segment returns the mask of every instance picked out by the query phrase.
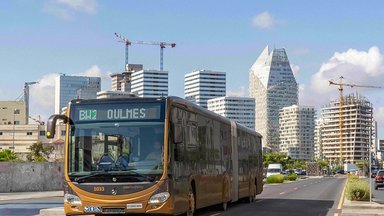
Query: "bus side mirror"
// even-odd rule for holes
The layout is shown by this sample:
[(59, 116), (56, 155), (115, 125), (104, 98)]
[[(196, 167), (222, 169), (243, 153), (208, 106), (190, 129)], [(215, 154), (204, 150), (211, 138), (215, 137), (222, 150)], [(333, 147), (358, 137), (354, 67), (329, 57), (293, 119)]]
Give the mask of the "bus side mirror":
[(64, 115), (52, 115), (48, 120), (47, 124), (47, 128), (46, 137), (49, 138), (54, 138), (55, 133), (56, 125), (57, 120), (60, 119), (64, 121), (64, 123), (66, 123), (68, 122), (68, 118)]
[(173, 126), (173, 133), (174, 143), (177, 144), (182, 143), (183, 141), (183, 134), (182, 125), (178, 123), (174, 123)]

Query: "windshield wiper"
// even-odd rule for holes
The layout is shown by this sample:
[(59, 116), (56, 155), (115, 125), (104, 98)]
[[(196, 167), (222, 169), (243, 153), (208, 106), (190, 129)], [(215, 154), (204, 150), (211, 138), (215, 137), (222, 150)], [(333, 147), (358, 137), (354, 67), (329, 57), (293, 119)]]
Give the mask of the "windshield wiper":
[(102, 172), (91, 173), (91, 174), (79, 177), (75, 177), (74, 181), (79, 183), (84, 182), (85, 179), (97, 176), (101, 176), (106, 174), (110, 174), (106, 171)]
[(91, 173), (91, 174), (79, 177), (75, 177), (74, 181), (78, 183), (83, 183), (86, 179), (98, 176), (103, 176), (103, 175), (107, 176), (116, 175), (123, 176), (128, 174), (129, 175), (132, 177), (136, 177), (138, 180), (143, 181), (149, 181), (151, 182), (155, 179), (153, 178), (139, 173), (132, 170), (126, 170), (128, 171), (120, 172), (107, 171), (99, 172)]

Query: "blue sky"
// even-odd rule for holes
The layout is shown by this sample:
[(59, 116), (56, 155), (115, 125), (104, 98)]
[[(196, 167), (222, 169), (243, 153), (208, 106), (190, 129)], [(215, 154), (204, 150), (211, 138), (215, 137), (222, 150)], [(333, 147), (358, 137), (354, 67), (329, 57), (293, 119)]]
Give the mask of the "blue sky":
[[(25, 81), (40, 81), (40, 83), (31, 87), (31, 115), (48, 117), (53, 111), (53, 78), (60, 73), (82, 75), (99, 75), (103, 77), (103, 88), (107, 91), (110, 87), (109, 73), (122, 72), (124, 65), (124, 45), (118, 42), (114, 34), (116, 32), (133, 41), (155, 41), (176, 42), (176, 48), (166, 48), (164, 52), (164, 69), (169, 71), (169, 94), (183, 97), (184, 75), (196, 69), (206, 69), (227, 72), (227, 92), (231, 95), (248, 95), (248, 74), (250, 68), (265, 46), (285, 48), (300, 88), (300, 104), (321, 107), (331, 99), (337, 99), (337, 88), (328, 86), (327, 80), (332, 79), (337, 80), (340, 75), (345, 76), (345, 82), (366, 85), (384, 86), (384, 63), (382, 51), (384, 40), (384, 25), (383, 1), (357, 1), (351, 0), (323, 1), (255, 1), (196, 0), (192, 1), (173, 0), (157, 1), (143, 0), (139, 1), (127, 0), (104, 1), (98, 0), (0, 0), (0, 72), (2, 76), (0, 83), (0, 100), (15, 100), (21, 93)], [(159, 69), (159, 48), (155, 46), (131, 45), (129, 52), (129, 63), (142, 63), (146, 69)], [(362, 88), (352, 89), (367, 97), (374, 105), (376, 118), (380, 127), (384, 124), (384, 103), (381, 90)], [(345, 88), (345, 95), (352, 90)], [(383, 129), (379, 137), (384, 138)]]

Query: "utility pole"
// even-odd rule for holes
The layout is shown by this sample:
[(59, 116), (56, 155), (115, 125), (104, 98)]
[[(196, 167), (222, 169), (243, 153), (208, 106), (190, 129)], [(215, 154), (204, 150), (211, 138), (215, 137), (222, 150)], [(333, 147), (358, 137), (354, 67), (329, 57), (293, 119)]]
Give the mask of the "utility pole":
[(26, 115), (25, 120), (26, 124), (28, 124), (29, 118), (29, 86), (32, 85), (39, 83), (37, 82), (25, 82), (24, 89), (24, 101), (26, 109)]

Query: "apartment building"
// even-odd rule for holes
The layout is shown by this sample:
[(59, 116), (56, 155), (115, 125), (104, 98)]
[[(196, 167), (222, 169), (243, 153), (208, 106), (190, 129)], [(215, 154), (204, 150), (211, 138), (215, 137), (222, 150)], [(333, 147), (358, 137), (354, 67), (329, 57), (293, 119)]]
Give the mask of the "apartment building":
[(340, 110), (339, 101), (331, 101), (328, 105), (321, 109), (321, 118), (323, 119), (323, 123), (321, 126), (321, 135), (322, 151), (324, 158), (329, 160), (332, 164), (336, 165), (341, 164), (340, 159), (344, 163), (353, 163), (359, 160), (368, 160), (369, 156), (369, 147), (373, 148), (372, 130), (373, 132), (373, 111), (372, 104), (364, 97), (356, 93), (343, 97), (343, 103)]
[(226, 96), (226, 76), (225, 72), (220, 72), (208, 70), (198, 70), (192, 72), (185, 75), (184, 90), (185, 99), (189, 101), (193, 102), (207, 109), (207, 101), (214, 98)]
[(220, 115), (228, 118), (253, 130), (255, 129), (254, 120), (255, 103), (253, 98), (241, 97), (231, 97), (228, 96), (224, 97), (220, 97), (208, 100), (207, 103), (208, 109)]
[(65, 138), (65, 125), (56, 125), (56, 134), (54, 139), (46, 139), (46, 126), (37, 124), (31, 124), (29, 125), (0, 125), (0, 150), (8, 149), (12, 150), (16, 153), (21, 154), (27, 154), (30, 150), (28, 149), (32, 144), (37, 142), (41, 142), (45, 144), (57, 144), (63, 146)]
[(26, 124), (26, 109), (24, 101), (0, 101), (0, 125), (19, 125)]
[(131, 88), (131, 92), (135, 94), (140, 97), (163, 97), (168, 96), (168, 71), (150, 70), (141, 70), (139, 71), (134, 71), (132, 74)]
[(312, 161), (314, 157), (314, 141), (315, 119), (315, 111), (314, 107), (307, 107), (303, 106), (293, 105), (294, 106), (285, 107), (280, 110), (279, 118), (280, 126), (279, 132), (280, 136), (280, 152), (285, 153), (293, 159)]

